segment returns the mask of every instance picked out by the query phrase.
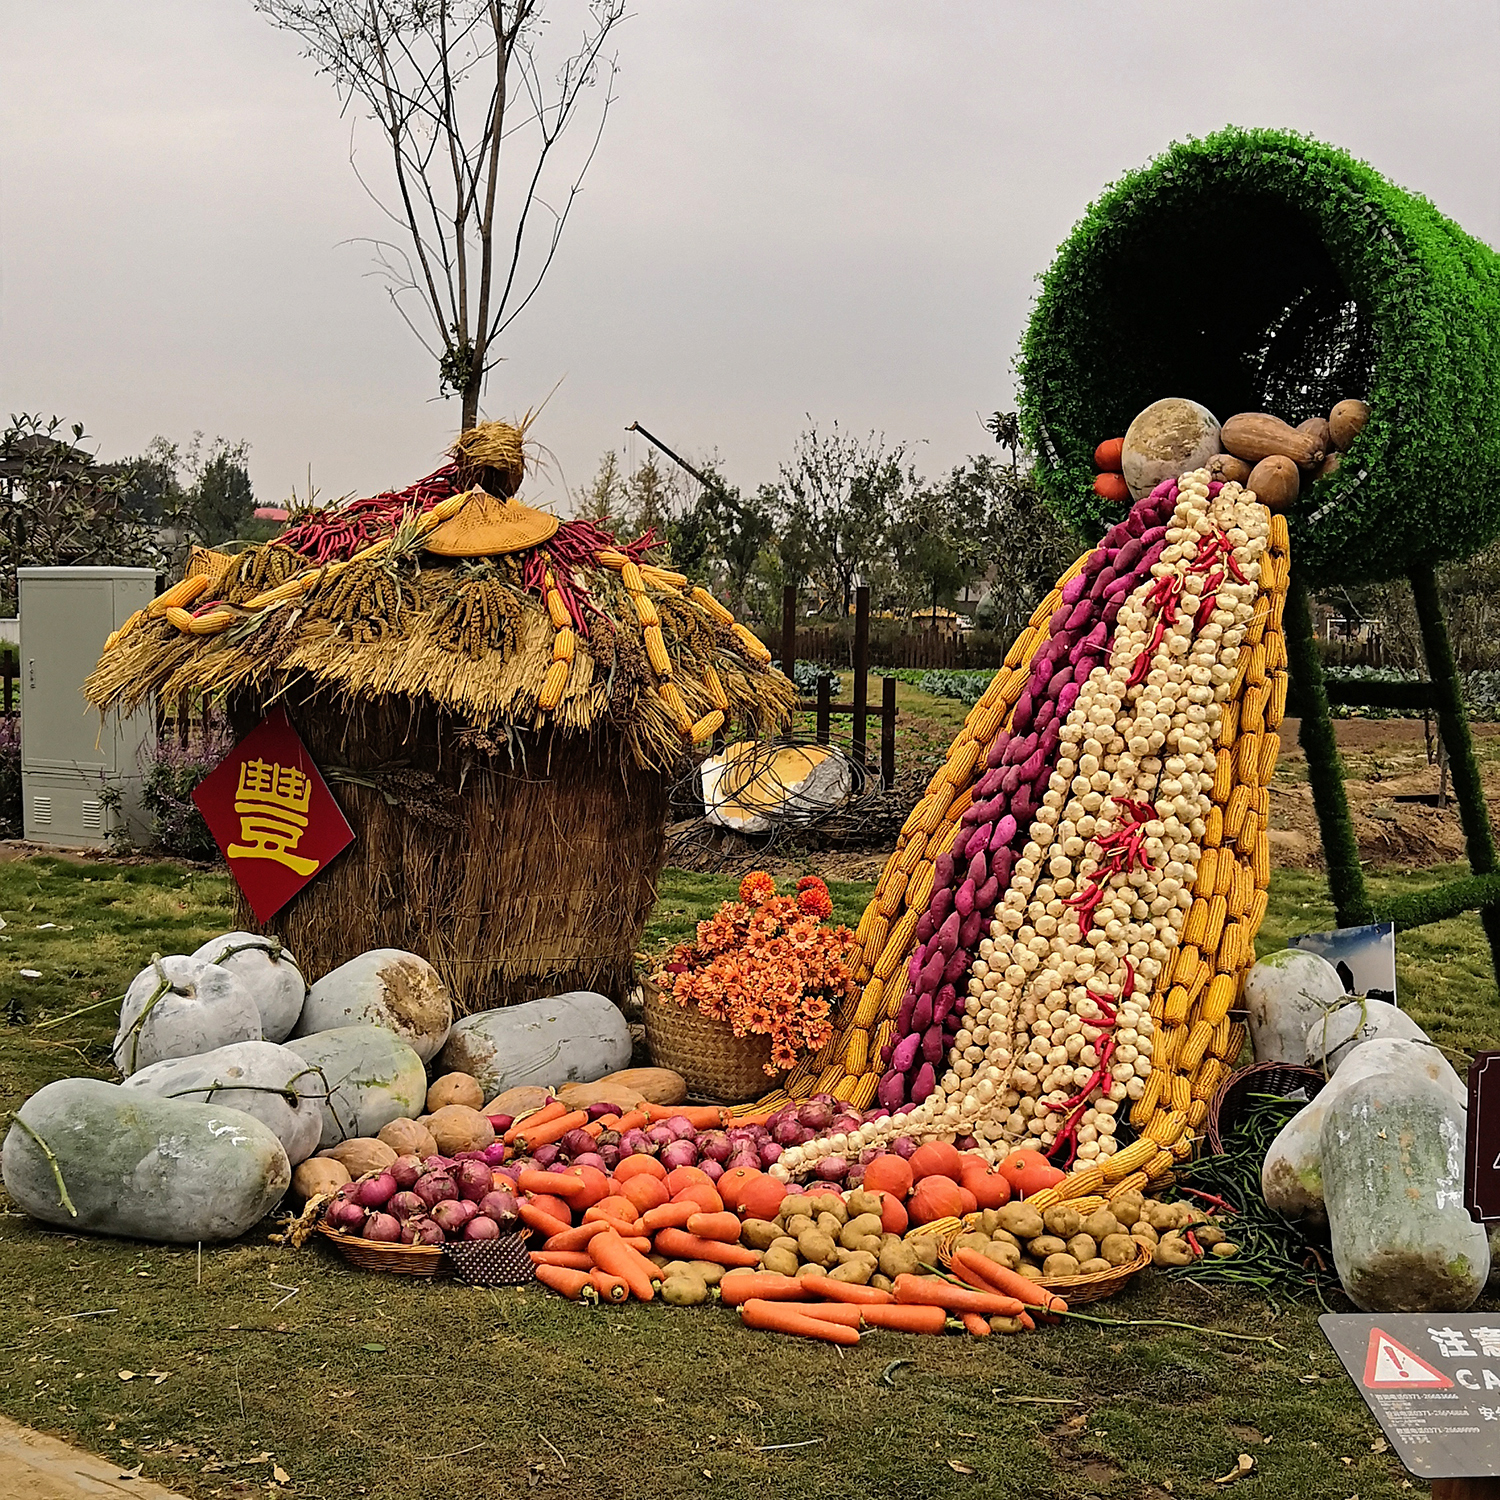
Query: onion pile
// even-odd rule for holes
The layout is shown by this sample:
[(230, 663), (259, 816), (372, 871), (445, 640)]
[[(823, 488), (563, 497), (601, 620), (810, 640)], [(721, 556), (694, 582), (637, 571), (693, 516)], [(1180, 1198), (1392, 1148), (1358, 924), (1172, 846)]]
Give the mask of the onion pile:
[(378, 1242), (441, 1246), (445, 1241), (493, 1239), (521, 1228), (514, 1182), (516, 1169), (499, 1166), (494, 1145), (485, 1152), (466, 1152), (457, 1157), (407, 1155), (398, 1157), (389, 1167), (367, 1173), (337, 1189), (324, 1221), (335, 1230)]

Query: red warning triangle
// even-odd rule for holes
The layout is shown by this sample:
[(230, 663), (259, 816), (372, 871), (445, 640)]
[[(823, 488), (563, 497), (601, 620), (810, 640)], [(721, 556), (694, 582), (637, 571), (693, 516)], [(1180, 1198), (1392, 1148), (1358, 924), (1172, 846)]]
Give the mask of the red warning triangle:
[(1411, 1388), (1443, 1389), (1455, 1386), (1452, 1380), (1377, 1327), (1371, 1330), (1363, 1379), (1365, 1388), (1379, 1390)]

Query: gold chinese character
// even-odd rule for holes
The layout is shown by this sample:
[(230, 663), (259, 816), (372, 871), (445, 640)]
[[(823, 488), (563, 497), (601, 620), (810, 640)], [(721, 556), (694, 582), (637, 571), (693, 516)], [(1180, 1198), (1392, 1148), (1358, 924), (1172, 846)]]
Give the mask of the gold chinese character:
[(312, 787), (308, 777), (297, 767), (255, 760), (241, 762), (234, 808), (241, 820), (240, 843), (230, 844), (225, 852), (229, 858), (272, 859), (303, 877), (312, 875), (319, 867), (319, 861), (296, 855), (295, 850), (307, 826)]

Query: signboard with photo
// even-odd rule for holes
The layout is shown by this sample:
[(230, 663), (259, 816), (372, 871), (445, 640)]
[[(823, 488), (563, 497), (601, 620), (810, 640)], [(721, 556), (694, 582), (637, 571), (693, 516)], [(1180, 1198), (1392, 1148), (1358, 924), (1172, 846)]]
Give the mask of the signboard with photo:
[(1290, 939), (1287, 946), (1307, 950), (1325, 959), (1338, 971), (1346, 992), (1393, 1004), (1397, 1004), (1395, 962), (1394, 924), (1387, 922), (1298, 936)]

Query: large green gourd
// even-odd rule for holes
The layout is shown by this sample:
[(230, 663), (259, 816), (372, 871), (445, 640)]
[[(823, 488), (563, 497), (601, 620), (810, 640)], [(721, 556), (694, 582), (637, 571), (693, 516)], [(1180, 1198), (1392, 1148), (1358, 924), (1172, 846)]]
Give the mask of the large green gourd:
[(1330, 1105), (1319, 1133), (1323, 1188), (1335, 1261), (1345, 1292), (1359, 1308), (1369, 1311), (1464, 1311), (1476, 1301), (1488, 1278), (1490, 1259), (1487, 1232), (1471, 1220), (1463, 1206), (1465, 1112), (1442, 1086), (1418, 1075), (1382, 1073), (1359, 1080)]

